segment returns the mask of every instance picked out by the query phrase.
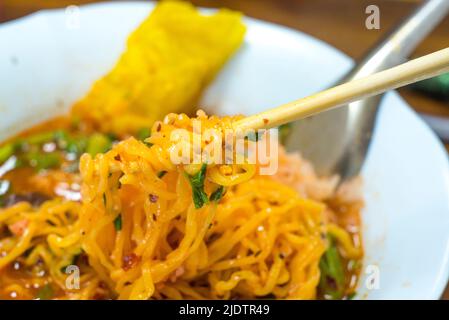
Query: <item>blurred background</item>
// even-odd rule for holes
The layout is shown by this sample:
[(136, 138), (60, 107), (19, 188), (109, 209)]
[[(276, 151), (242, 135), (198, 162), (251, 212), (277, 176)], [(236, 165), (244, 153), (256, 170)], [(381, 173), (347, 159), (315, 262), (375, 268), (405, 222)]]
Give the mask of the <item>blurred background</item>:
[[(420, 4), (423, 0), (191, 0), (195, 5), (207, 7), (226, 7), (240, 11), (248, 16), (284, 25), (307, 33), (328, 43), (357, 60), (383, 36), (390, 29), (408, 15)], [(402, 96), (431, 126), (437, 130), (449, 152), (449, 74), (432, 81), (399, 90)], [(59, 8), (71, 5), (79, 5), (101, 1), (81, 0), (0, 0), (0, 23), (15, 19), (42, 9)], [(418, 57), (443, 48), (449, 47), (449, 17), (447, 17), (416, 50), (412, 57)], [(366, 15), (365, 10), (368, 5), (377, 5), (380, 10), (380, 30), (369, 30), (365, 28)], [(449, 286), (443, 295), (443, 299), (449, 299)]]

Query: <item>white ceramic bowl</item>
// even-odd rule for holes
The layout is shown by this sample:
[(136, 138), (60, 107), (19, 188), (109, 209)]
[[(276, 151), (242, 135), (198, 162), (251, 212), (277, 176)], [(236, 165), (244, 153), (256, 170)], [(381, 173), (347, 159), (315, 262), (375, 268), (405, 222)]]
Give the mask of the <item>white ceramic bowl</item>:
[[(362, 173), (365, 182), (364, 191), (366, 206), (363, 212), (365, 257), (365, 266), (378, 266), (380, 273), (380, 288), (370, 291), (365, 284), (366, 273), (359, 282), (358, 297), (372, 299), (438, 299), (448, 280), (449, 263), (449, 166), (446, 152), (436, 137), (396, 93), (389, 93), (383, 101), (372, 145)], [(64, 10), (44, 11), (0, 26), (0, 140), (27, 127), (66, 111), (75, 100), (87, 92), (93, 81), (110, 69), (124, 48), (126, 37), (152, 9), (153, 5), (148, 3), (119, 3), (115, 2), (81, 7), (78, 13), (70, 15)], [(353, 63), (349, 58), (333, 48), (307, 35), (286, 28), (246, 18), (248, 31), (243, 48), (228, 64), (206, 93), (201, 105), (217, 113), (251, 113), (310, 94), (324, 88), (340, 77)]]

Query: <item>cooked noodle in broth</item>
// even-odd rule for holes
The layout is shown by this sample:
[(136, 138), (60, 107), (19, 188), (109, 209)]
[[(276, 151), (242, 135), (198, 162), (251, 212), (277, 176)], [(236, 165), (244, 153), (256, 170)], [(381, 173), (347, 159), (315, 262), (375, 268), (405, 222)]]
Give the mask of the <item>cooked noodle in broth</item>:
[[(359, 179), (338, 186), (338, 177), (317, 177), (312, 166), (297, 153), (287, 153), (277, 141), (270, 140), (270, 146), (279, 147), (269, 160), (277, 162), (275, 174), (261, 174), (266, 163), (248, 161), (248, 155), (232, 149), (231, 156), (242, 156), (244, 162), (191, 161), (197, 153), (202, 154), (215, 139), (203, 139), (196, 148), (190, 142), (210, 128), (217, 130), (219, 138), (225, 138), (226, 132), (239, 117), (208, 116), (201, 110), (192, 119), (189, 115), (202, 90), (243, 41), (245, 30), (240, 13), (224, 10), (205, 16), (186, 2), (162, 1), (153, 12), (129, 37), (125, 51), (111, 71), (95, 83), (89, 93), (74, 105), (69, 115), (51, 120), (25, 131), (0, 145), (0, 299), (316, 299), (349, 299), (354, 295), (363, 257), (360, 232), (361, 188)], [(180, 146), (187, 146), (188, 156), (179, 164), (171, 156), (176, 145), (172, 138), (179, 129), (187, 133)], [(218, 148), (224, 154), (229, 150), (220, 142)], [(268, 134), (254, 139), (268, 142)], [(202, 124), (199, 132), (195, 130), (194, 122)], [(251, 144), (249, 135), (244, 143)]]
[[(191, 130), (193, 120), (185, 115), (171, 114), (164, 121), (155, 123), (150, 137), (143, 141), (133, 137), (109, 144), (110, 150), (104, 153), (83, 153), (79, 160), (79, 173), (61, 172), (70, 165), (64, 161), (57, 167), (43, 169), (31, 175), (15, 187), (14, 176), (27, 168), (15, 168), (4, 177), (11, 182), (12, 189), (5, 198), (8, 206), (0, 212), (0, 221), (2, 228), (0, 268), (1, 297), (35, 298), (42, 294), (42, 288), (52, 287), (52, 298), (87, 299), (109, 298), (128, 299), (195, 299), (268, 298), (311, 299), (325, 295), (330, 286), (335, 297), (349, 297), (354, 289), (352, 277), (357, 276), (357, 264), (362, 254), (358, 232), (360, 200), (335, 190), (335, 179), (318, 179), (310, 165), (295, 154), (290, 155), (281, 150), (278, 174), (274, 176), (263, 176), (258, 173), (258, 165), (230, 166), (225, 164), (175, 165), (170, 162), (170, 132), (180, 128)], [(80, 267), (80, 289), (66, 289), (66, 267), (73, 264)], [(62, 184), (76, 185), (75, 180), (80, 182), (80, 202), (55, 194)], [(199, 111), (197, 119), (206, 127), (226, 126), (233, 118), (209, 117)], [(47, 126), (43, 126), (17, 140), (33, 141), (38, 134), (53, 137), (42, 144), (64, 144), (57, 141), (61, 129), (50, 134), (39, 131)], [(323, 263), (335, 263), (336, 254), (341, 274), (339, 280), (323, 278)], [(13, 204), (12, 193), (24, 197), (28, 194), (48, 198), (40, 203), (24, 200)], [(45, 182), (54, 187), (53, 194), (39, 195), (33, 185)], [(203, 205), (198, 205), (197, 191), (206, 196)], [(99, 142), (99, 133), (90, 133)], [(71, 135), (84, 134), (72, 129)], [(59, 174), (64, 178), (54, 183)], [(24, 157), (19, 151), (17, 159)]]

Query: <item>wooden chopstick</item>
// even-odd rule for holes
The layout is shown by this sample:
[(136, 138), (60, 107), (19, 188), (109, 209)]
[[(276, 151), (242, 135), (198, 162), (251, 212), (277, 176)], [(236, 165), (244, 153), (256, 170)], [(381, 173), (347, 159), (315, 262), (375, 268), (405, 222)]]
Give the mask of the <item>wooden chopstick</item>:
[(389, 69), (376, 73), (369, 76), (348, 82), (307, 97), (285, 104), (251, 116), (246, 117), (234, 123), (234, 128), (241, 130), (271, 128), (306, 117), (359, 100), (366, 98), (422, 80), (436, 76), (449, 71), (449, 47), (410, 61)]

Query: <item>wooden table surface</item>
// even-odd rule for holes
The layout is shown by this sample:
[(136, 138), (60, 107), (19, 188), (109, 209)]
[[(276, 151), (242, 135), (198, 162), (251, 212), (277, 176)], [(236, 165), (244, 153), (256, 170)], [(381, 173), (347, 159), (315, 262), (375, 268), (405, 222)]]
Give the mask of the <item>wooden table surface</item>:
[[(371, 47), (392, 27), (414, 10), (423, 1), (417, 0), (192, 0), (194, 4), (207, 7), (226, 7), (241, 11), (248, 16), (280, 24), (303, 31), (332, 45), (355, 59), (361, 58), (366, 50)], [(20, 17), (41, 9), (50, 8), (59, 8), (74, 4), (79, 5), (99, 1), (83, 0), (0, 0), (0, 23)], [(449, 117), (449, 102), (443, 103), (417, 94), (401, 88), (400, 93), (413, 108), (419, 112), (435, 115)], [(449, 17), (442, 22), (422, 44), (418, 47), (413, 56), (420, 56), (449, 46)], [(380, 30), (367, 30), (364, 25), (366, 16), (365, 9), (369, 5), (376, 5), (380, 8), (381, 18)], [(449, 286), (443, 295), (443, 299), (449, 299)], [(445, 146), (449, 151), (449, 143)]]

